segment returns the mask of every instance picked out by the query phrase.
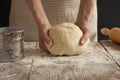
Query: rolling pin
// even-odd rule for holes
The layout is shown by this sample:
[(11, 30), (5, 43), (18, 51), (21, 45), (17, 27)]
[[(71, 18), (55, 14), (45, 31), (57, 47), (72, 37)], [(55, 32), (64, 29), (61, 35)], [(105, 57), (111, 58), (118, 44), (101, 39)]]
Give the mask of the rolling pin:
[(116, 27), (112, 28), (111, 30), (107, 28), (102, 28), (101, 31), (102, 34), (108, 36), (112, 41), (120, 44), (120, 28)]

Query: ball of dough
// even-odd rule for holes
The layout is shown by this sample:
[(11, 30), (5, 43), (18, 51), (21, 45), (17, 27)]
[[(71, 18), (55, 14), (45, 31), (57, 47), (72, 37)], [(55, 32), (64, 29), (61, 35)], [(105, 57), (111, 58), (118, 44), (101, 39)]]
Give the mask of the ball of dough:
[(79, 27), (72, 23), (64, 23), (56, 25), (50, 29), (49, 34), (49, 35), (53, 41), (53, 46), (51, 47), (47, 45), (46, 45), (49, 51), (52, 55), (71, 55), (80, 54), (85, 51), (89, 42), (89, 39), (87, 40), (85, 44), (81, 45), (79, 44), (80, 38), (81, 38), (83, 34)]

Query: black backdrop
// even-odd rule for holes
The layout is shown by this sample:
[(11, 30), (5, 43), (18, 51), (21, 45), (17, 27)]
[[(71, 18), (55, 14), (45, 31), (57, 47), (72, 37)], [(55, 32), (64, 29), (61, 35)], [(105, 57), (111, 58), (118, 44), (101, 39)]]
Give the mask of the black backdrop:
[(97, 1), (98, 11), (98, 38), (99, 40), (103, 39), (107, 39), (109, 38), (104, 36), (100, 33), (100, 29), (103, 27), (107, 27), (111, 29), (113, 27), (120, 27), (120, 0), (99, 0)]
[(10, 10), (11, 0), (0, 0), (0, 11), (1, 9), (0, 14), (0, 27), (4, 27), (5, 25), (5, 27), (9, 26), (9, 16)]

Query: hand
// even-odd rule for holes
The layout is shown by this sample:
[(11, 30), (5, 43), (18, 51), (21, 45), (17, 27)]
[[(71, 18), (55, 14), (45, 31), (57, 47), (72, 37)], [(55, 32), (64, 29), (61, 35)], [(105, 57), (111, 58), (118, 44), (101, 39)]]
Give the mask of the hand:
[(45, 43), (50, 46), (52, 46), (52, 41), (50, 37), (49, 36), (49, 30), (53, 27), (49, 24), (45, 24), (40, 26), (38, 31), (39, 33), (39, 45), (40, 49), (42, 49), (44, 51), (48, 51), (46, 46)]
[(79, 26), (80, 30), (81, 29), (83, 33), (83, 35), (80, 40), (80, 44), (82, 44), (82, 45), (86, 42), (89, 37), (90, 31), (86, 26), (81, 25), (80, 26), (78, 22), (75, 22), (76, 25)]

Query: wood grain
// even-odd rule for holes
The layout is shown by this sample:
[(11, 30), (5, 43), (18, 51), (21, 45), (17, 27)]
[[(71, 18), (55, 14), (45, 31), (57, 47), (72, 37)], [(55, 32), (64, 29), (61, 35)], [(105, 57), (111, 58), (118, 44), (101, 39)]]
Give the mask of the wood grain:
[[(107, 55), (107, 53), (102, 46), (98, 43), (91, 43), (88, 48), (88, 50), (80, 55), (70, 56), (51, 56), (51, 55), (40, 51), (37, 46), (38, 46), (38, 43), (28, 43), (26, 47), (26, 53), (29, 53), (29, 58), (33, 59), (33, 62), (30, 74), (30, 80), (119, 80), (120, 78), (120, 72), (119, 67), (115, 64), (114, 60)], [(31, 44), (35, 46), (31, 46), (28, 44)]]
[(38, 42), (25, 42), (25, 58), (19, 61), (13, 63), (7, 62), (9, 63), (0, 63), (0, 80), (120, 80), (120, 69), (118, 65), (117, 63), (116, 65), (116, 60), (119, 64), (119, 54), (118, 56), (119, 50), (119, 45), (114, 44), (109, 41), (102, 41), (102, 46), (98, 43), (91, 43), (86, 51), (80, 55), (70, 56), (53, 56), (47, 53), (40, 50), (38, 46)]
[(14, 62), (0, 63), (0, 80), (28, 80), (29, 76), (30, 69), (32, 61), (33, 60), (24, 59), (19, 61), (12, 63)]
[(120, 64), (120, 44), (115, 43), (109, 40), (108, 41), (104, 40), (105, 41), (101, 41), (101, 43), (104, 47), (108, 53), (118, 64), (119, 66)]

